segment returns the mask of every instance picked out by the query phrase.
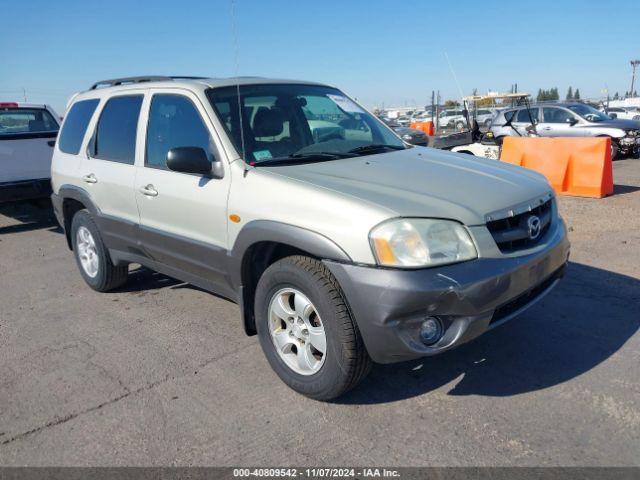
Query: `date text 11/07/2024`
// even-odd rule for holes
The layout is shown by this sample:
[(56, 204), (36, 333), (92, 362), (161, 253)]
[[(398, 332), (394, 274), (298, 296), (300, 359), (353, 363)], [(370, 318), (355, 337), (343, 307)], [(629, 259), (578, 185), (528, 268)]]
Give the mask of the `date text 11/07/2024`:
[(238, 478), (247, 477), (262, 477), (271, 478), (275, 477), (292, 478), (390, 478), (400, 478), (400, 472), (394, 469), (378, 468), (364, 468), (360, 469), (348, 468), (306, 468), (302, 469), (290, 468), (268, 468), (264, 469), (258, 468), (254, 469), (244, 468), (233, 470), (233, 476)]

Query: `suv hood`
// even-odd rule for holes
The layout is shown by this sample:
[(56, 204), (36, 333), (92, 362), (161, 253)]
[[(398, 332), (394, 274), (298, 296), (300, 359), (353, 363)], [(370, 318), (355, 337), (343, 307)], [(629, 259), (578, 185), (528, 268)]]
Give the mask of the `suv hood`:
[(497, 161), (422, 147), (417, 147), (394, 152), (309, 164), (266, 167), (270, 172), (334, 191), (383, 208), (396, 216), (433, 217), (455, 219), (469, 226), (485, 224), (486, 215), (505, 210), (542, 197), (551, 191), (550, 186), (542, 175), (526, 169)]

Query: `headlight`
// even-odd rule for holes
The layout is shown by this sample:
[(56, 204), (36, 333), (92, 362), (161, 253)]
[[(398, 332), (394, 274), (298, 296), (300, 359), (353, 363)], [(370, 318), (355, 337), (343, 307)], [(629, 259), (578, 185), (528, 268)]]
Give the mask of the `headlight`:
[(411, 138), (413, 138), (411, 134), (405, 134), (400, 137), (403, 139), (408, 141), (413, 139)]
[(473, 242), (467, 230), (460, 224), (451, 220), (429, 219), (400, 219), (391, 220), (374, 227), (370, 234), (370, 241), (376, 261), (381, 265), (386, 266), (411, 268), (412, 267), (427, 267), (460, 262), (477, 258), (477, 253)]

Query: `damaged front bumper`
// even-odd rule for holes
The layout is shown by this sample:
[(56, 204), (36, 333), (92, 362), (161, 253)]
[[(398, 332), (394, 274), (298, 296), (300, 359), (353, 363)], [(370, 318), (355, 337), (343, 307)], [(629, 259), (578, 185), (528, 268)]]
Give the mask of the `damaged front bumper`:
[[(500, 258), (480, 258), (476, 260), (444, 267), (415, 270), (403, 270), (371, 267), (328, 261), (324, 261), (341, 286), (371, 358), (377, 363), (389, 363), (437, 354), (469, 341), (516, 316), (541, 298), (552, 289), (563, 275), (570, 248), (564, 224), (560, 221), (558, 226), (548, 235), (545, 248), (533, 254)], [(445, 334), (435, 344), (428, 346), (420, 341), (419, 329), (422, 322), (427, 316), (438, 317), (445, 329)]]

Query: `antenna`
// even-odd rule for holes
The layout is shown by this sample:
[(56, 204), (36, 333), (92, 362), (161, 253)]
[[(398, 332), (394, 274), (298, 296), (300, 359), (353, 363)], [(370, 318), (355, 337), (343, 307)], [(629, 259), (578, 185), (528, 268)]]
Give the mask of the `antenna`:
[(446, 51), (445, 50), (444, 54), (448, 64), (450, 70), (456, 84), (459, 91), (460, 98), (462, 99), (463, 97), (464, 96), (457, 77), (451, 63), (448, 55)]
[(640, 60), (631, 60), (630, 63), (632, 67), (632, 73), (631, 88), (629, 94), (630, 97), (633, 97), (634, 93), (634, 88), (636, 71), (636, 67), (640, 64)]
[(247, 170), (246, 161), (245, 144), (243, 122), (243, 112), (240, 94), (239, 60), (239, 50), (237, 33), (236, 28), (236, 23), (235, 0), (230, 0), (231, 27), (235, 58), (235, 73), (238, 104), (238, 109), (240, 132), (241, 140), (242, 158), (245, 163), (245, 176)]

